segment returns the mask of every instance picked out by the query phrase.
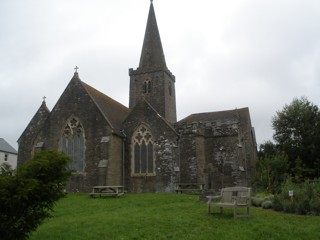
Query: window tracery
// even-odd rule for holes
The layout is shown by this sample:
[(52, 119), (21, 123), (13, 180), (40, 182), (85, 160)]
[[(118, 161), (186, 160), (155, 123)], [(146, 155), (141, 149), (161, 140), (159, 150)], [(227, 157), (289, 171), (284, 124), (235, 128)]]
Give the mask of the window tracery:
[(84, 169), (85, 147), (85, 135), (83, 127), (79, 120), (73, 117), (66, 124), (63, 130), (60, 141), (60, 147), (61, 151), (67, 154), (71, 157), (72, 161), (70, 165), (71, 169), (75, 170), (78, 173), (83, 173)]
[(132, 174), (137, 176), (142, 175), (155, 175), (154, 151), (154, 145), (153, 138), (151, 132), (145, 125), (141, 125), (136, 131), (133, 135), (132, 140)]

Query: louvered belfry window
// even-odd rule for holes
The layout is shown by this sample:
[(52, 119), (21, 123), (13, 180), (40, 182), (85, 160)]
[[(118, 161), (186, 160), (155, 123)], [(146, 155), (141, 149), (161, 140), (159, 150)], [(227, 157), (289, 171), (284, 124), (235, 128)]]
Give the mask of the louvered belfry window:
[(84, 169), (85, 149), (85, 135), (83, 127), (79, 120), (73, 117), (66, 124), (62, 132), (62, 135), (60, 141), (60, 149), (67, 154), (72, 158), (72, 163), (70, 164), (70, 168), (78, 173), (83, 173)]
[(146, 176), (155, 175), (154, 152), (154, 144), (151, 132), (145, 125), (141, 125), (135, 132), (133, 135), (132, 140), (132, 175), (140, 176), (141, 175)]

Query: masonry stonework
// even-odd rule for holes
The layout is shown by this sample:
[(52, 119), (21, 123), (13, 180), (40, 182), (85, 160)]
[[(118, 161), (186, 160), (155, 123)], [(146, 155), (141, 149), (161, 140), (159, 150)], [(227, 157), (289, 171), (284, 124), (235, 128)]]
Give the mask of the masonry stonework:
[(35, 152), (45, 150), (56, 150), (66, 152), (73, 160), (72, 166), (75, 171), (66, 187), (66, 191), (76, 191), (89, 192), (94, 185), (122, 185), (127, 192), (174, 192), (177, 183), (203, 183), (206, 189), (218, 190), (223, 187), (232, 186), (248, 186), (254, 173), (256, 154), (256, 142), (248, 108), (237, 109), (225, 111), (193, 114), (177, 122), (176, 106), (175, 77), (169, 70), (166, 63), (152, 1), (151, 1), (143, 45), (138, 68), (129, 70), (130, 83), (129, 98), (129, 108), (123, 105), (80, 80), (77, 70), (51, 112), (47, 109), (45, 100), (24, 131), (19, 139), (19, 147), (18, 164), (20, 165), (32, 157)]

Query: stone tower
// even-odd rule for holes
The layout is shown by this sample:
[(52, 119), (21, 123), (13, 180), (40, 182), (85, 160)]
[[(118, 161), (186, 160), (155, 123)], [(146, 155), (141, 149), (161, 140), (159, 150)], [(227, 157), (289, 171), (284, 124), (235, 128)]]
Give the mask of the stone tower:
[(171, 73), (167, 67), (163, 50), (152, 1), (151, 1), (147, 23), (139, 66), (136, 70), (130, 69), (129, 68), (130, 84), (129, 109), (134, 108), (138, 101), (142, 98), (148, 101), (157, 112), (168, 121), (172, 123), (176, 122), (176, 111), (175, 88), (175, 76)]

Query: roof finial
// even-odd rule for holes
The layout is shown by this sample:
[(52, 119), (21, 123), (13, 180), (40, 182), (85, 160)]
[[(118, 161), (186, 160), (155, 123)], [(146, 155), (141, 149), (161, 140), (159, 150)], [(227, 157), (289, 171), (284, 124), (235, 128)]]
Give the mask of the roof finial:
[(45, 102), (46, 96), (43, 96), (43, 102)]
[(80, 68), (77, 66), (73, 69), (75, 69), (75, 73), (77, 73), (77, 70)]
[(153, 3), (153, 0), (150, 0), (151, 4)]

